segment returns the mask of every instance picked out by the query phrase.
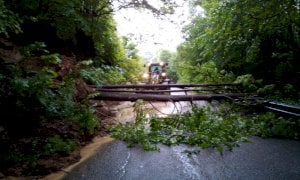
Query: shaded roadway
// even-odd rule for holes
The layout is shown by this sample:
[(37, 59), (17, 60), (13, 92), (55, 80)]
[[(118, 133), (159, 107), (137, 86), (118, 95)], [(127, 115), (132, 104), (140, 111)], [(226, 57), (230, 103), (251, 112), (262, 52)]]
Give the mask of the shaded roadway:
[(83, 179), (96, 180), (117, 180), (122, 179), (127, 180), (174, 180), (203, 179), (300, 179), (300, 142), (296, 141), (275, 139), (263, 139), (252, 136), (250, 143), (241, 143), (241, 147), (235, 147), (232, 152), (225, 151), (223, 156), (212, 149), (200, 150), (199, 154), (193, 154), (189, 156), (182, 151), (187, 150), (194, 150), (198, 148), (182, 145), (169, 147), (164, 145), (160, 145), (160, 151), (145, 151), (140, 147), (128, 148), (126, 143), (118, 140), (116, 140), (104, 145), (99, 149), (95, 156), (79, 166), (64, 179), (70, 180), (79, 180)]

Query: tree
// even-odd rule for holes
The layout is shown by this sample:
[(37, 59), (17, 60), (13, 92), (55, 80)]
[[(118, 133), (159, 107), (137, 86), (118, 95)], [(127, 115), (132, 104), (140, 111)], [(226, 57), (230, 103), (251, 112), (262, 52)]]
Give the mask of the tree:
[(133, 83), (138, 83), (142, 76), (142, 70), (143, 64), (141, 60), (141, 58), (138, 54), (137, 45), (133, 43), (126, 37), (122, 37), (122, 45), (124, 49), (124, 58), (121, 59), (119, 63), (119, 66), (124, 69), (124, 75), (128, 82)]
[[(251, 74), (257, 79), (263, 79), (265, 84), (277, 84), (282, 87), (286, 84), (292, 84), (299, 88), (299, 78), (288, 78), (291, 77), (299, 77), (299, 66), (297, 66), (297, 59), (299, 59), (300, 40), (299, 36), (300, 28), (300, 23), (299, 4), (291, 0), (272, 0), (268, 1), (252, 0), (235, 1), (206, 0), (202, 1), (195, 1), (195, 5), (201, 5), (206, 11), (205, 17), (198, 16), (186, 28), (186, 41), (179, 50), (183, 61), (187, 63), (192, 67), (196, 66), (200, 66), (204, 63), (211, 61), (215, 63), (219, 71), (224, 70), (228, 72), (232, 72), (236, 75)], [(190, 77), (195, 76), (191, 71)], [(182, 56), (183, 52), (187, 57)]]
[(160, 49), (160, 53), (159, 57), (160, 61), (161, 61), (168, 64), (167, 67), (167, 72), (168, 78), (175, 82), (179, 81), (178, 80), (178, 78), (177, 69), (175, 65), (176, 53), (171, 52), (167, 50), (162, 49), (161, 51)]

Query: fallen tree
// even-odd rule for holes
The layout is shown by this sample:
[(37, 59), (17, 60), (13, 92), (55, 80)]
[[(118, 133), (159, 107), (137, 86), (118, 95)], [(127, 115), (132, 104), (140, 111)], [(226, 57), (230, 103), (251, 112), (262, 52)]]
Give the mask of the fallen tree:
[(247, 96), (247, 94), (242, 94), (238, 93), (234, 94), (220, 94), (190, 95), (168, 95), (148, 94), (142, 94), (116, 93), (100, 93), (100, 94), (93, 98), (94, 99), (100, 100), (119, 101), (135, 101), (139, 100), (154, 101), (171, 101), (175, 102), (182, 101), (189, 101), (202, 100), (209, 101), (213, 100), (230, 99)]
[[(140, 89), (144, 88), (146, 89), (159, 88), (169, 88), (174, 87), (179, 88), (196, 87), (238, 87), (239, 85), (240, 84), (229, 83), (225, 83), (223, 84), (144, 84), (126, 85), (105, 85), (101, 87), (101, 89), (109, 89), (124, 88), (136, 88)], [(100, 89), (100, 88), (96, 88), (99, 89)]]
[(200, 92), (209, 92), (218, 90), (216, 89), (184, 89), (168, 90), (136, 90), (120, 89), (105, 89), (99, 88), (101, 89), (96, 89), (96, 91), (103, 92), (112, 92), (129, 93), (164, 93), (181, 92), (187, 92), (191, 91)]

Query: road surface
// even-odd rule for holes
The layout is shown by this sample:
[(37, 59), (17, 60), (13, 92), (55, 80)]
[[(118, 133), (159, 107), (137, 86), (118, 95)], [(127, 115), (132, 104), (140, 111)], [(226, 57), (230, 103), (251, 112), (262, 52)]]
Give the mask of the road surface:
[[(214, 179), (219, 180), (228, 179), (232, 180), (239, 179), (290, 179), (300, 179), (300, 141), (296, 141), (273, 139), (263, 139), (252, 136), (250, 143), (242, 143), (240, 147), (235, 147), (232, 152), (225, 151), (223, 156), (212, 149), (202, 150), (197, 154), (189, 156), (182, 151), (189, 150), (195, 150), (196, 147), (191, 147), (183, 145), (169, 147), (164, 145), (160, 145), (160, 151), (153, 151), (149, 152), (145, 151), (140, 147), (128, 148), (126, 143), (118, 140), (116, 140), (102, 146), (94, 157), (82, 164), (69, 174), (65, 179), (70, 180), (191, 180), (195, 179), (206, 180)], [(150, 107), (154, 106), (159, 110), (158, 115), (163, 116), (166, 114), (181, 113), (190, 110), (190, 102), (172, 103), (161, 103), (157, 102), (146, 106)], [(133, 109), (125, 106), (116, 110), (120, 113), (119, 122), (124, 123), (132, 121), (133, 113)], [(194, 102), (201, 106), (207, 106), (206, 102)]]
[(94, 157), (78, 167), (64, 179), (71, 180), (141, 180), (165, 180), (222, 179), (228, 179), (232, 180), (237, 179), (286, 179), (293, 180), (300, 179), (300, 142), (296, 141), (273, 139), (264, 139), (253, 137), (252, 142), (246, 143), (242, 143), (240, 147), (234, 148), (232, 152), (226, 151), (223, 156), (212, 149), (202, 150), (197, 154), (189, 156), (182, 151), (194, 148), (182, 145), (171, 147), (160, 145), (160, 152), (154, 151), (149, 152), (145, 151), (140, 147), (128, 148), (126, 143), (116, 140), (102, 146)]

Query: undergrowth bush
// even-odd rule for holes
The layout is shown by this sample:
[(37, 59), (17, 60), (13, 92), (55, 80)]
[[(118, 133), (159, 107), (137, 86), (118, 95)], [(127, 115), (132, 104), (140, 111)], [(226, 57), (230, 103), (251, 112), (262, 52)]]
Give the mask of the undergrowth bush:
[(254, 128), (252, 129), (254, 134), (263, 137), (271, 137), (286, 138), (298, 140), (300, 139), (300, 135), (299, 131), (300, 127), (300, 120), (299, 118), (295, 120), (289, 119), (285, 119), (282, 117), (277, 117), (274, 113), (268, 112), (267, 113), (256, 115), (252, 118)]
[[(20, 49), (23, 58), (19, 62), (11, 63), (6, 63), (0, 59), (0, 141), (0, 167), (1, 171), (9, 168), (16, 169), (21, 169), (24, 174), (31, 175), (37, 173), (38, 175), (43, 167), (37, 164), (42, 158), (50, 158), (70, 155), (79, 145), (79, 141), (90, 138), (100, 124), (100, 120), (97, 118), (93, 108), (89, 105), (88, 100), (94, 96), (89, 96), (82, 100), (76, 100), (76, 79), (79, 73), (75, 68), (62, 75), (61, 71), (65, 64), (63, 63), (60, 55), (56, 53), (49, 53), (45, 48), (44, 43), (36, 42)], [(73, 138), (68, 140), (66, 137)], [(29, 142), (34, 139), (31, 143)]]
[[(18, 133), (19, 130), (30, 132), (42, 121), (51, 121), (55, 119), (75, 120), (80, 126), (84, 133), (92, 134), (99, 125), (99, 122), (91, 108), (88, 106), (86, 101), (82, 102), (76, 102), (75, 98), (75, 80), (77, 72), (73, 71), (70, 73), (60, 77), (59, 73), (61, 62), (60, 55), (56, 53), (52, 54), (49, 54), (44, 43), (37, 42), (24, 47), (20, 50), (24, 58), (21, 61), (14, 64), (6, 64), (2, 63), (0, 69), (0, 107), (1, 115), (6, 118), (1, 118), (0, 125), (4, 125), (8, 130)], [(23, 125), (30, 128), (23, 128)], [(20, 128), (15, 125), (20, 124)], [(29, 119), (26, 121), (22, 120), (24, 119)], [(13, 111), (15, 113), (9, 113)]]
[(258, 95), (270, 100), (277, 101), (284, 103), (291, 104), (300, 105), (300, 94), (297, 90), (297, 87), (290, 84), (289, 83), (285, 84), (279, 82), (272, 84), (264, 84), (263, 80), (261, 79), (254, 79), (253, 75), (249, 74), (245, 74), (245, 75), (238, 76), (234, 82), (241, 85), (241, 88), (242, 92), (257, 93)]
[(254, 79), (254, 77), (250, 74), (246, 74), (244, 75), (238, 76), (234, 82), (235, 83), (240, 84), (245, 92), (255, 92), (258, 88), (259, 87), (261, 86), (262, 82), (262, 80), (258, 80)]
[(78, 122), (81, 128), (85, 134), (90, 135), (94, 134), (95, 130), (99, 127), (100, 123), (96, 116), (95, 115), (94, 109), (91, 107), (86, 106), (82, 105), (80, 106), (78, 106), (76, 111), (74, 115), (76, 122)]
[(76, 146), (76, 144), (74, 140), (68, 139), (64, 139), (57, 135), (56, 136), (50, 137), (47, 139), (47, 143), (44, 147), (46, 156), (47, 155), (49, 155), (53, 156), (58, 154), (67, 155), (68, 155), (75, 150)]
[(80, 71), (80, 76), (90, 84), (93, 84), (99, 87), (102, 85), (107, 84), (120, 84), (126, 82), (126, 80), (124, 77), (124, 75), (121, 68), (108, 66), (103, 66), (99, 68), (96, 68), (92, 66), (93, 61), (89, 60), (91, 61), (84, 61), (79, 64), (82, 65), (82, 69)]

